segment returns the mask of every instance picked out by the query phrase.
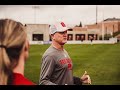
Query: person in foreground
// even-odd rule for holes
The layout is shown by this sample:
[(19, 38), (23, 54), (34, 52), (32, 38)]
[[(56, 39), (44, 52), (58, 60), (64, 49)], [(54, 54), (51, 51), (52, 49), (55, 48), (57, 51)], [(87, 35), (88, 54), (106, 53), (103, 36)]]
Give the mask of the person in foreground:
[(76, 85), (91, 84), (91, 80), (89, 75), (88, 75), (86, 71), (85, 72), (82, 77), (78, 78), (80, 77), (73, 76), (73, 66), (72, 61), (66, 50), (64, 48), (64, 44), (67, 43), (67, 32), (68, 28), (66, 26), (64, 22), (56, 22), (55, 24), (50, 26), (50, 35), (52, 40), (52, 44), (50, 46), (45, 52), (42, 57), (41, 68), (40, 76), (39, 85)]
[(11, 19), (0, 19), (0, 85), (34, 85), (36, 84), (26, 78), (25, 76), (24, 78), (24, 71), (25, 63), (29, 55), (29, 43), (27, 39), (27, 35), (25, 31), (25, 29), (26, 27), (19, 22), (15, 21)]

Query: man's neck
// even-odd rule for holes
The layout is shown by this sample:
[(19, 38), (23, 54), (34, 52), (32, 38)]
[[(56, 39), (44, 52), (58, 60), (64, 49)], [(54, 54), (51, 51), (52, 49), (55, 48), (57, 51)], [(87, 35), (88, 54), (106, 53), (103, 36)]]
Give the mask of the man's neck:
[(57, 49), (59, 50), (63, 50), (63, 48), (64, 50), (63, 45), (61, 45), (55, 42), (52, 42), (52, 46)]

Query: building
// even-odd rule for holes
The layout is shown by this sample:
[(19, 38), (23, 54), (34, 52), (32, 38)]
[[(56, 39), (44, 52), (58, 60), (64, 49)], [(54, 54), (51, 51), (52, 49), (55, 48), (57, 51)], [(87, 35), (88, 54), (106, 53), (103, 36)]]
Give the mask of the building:
[(98, 29), (100, 31), (99, 34), (100, 35), (105, 34), (103, 35), (108, 34), (113, 35), (115, 33), (120, 31), (120, 19), (116, 18), (110, 18), (106, 19), (103, 21), (96, 24), (91, 25), (87, 25), (85, 26), (89, 29)]
[[(68, 41), (73, 40), (74, 41), (78, 41), (89, 40), (93, 39), (94, 40), (98, 40), (99, 38), (98, 37), (99, 33), (99, 29), (89, 29), (86, 27), (73, 27), (72, 30), (68, 31)], [(71, 39), (69, 39), (69, 36), (73, 38)]]
[[(86, 25), (83, 27), (76, 26), (68, 30), (68, 41), (77, 41), (92, 40), (100, 40), (100, 37), (106, 35), (114, 36), (113, 35), (114, 33), (119, 32), (120, 32), (120, 19), (114, 18), (109, 18), (107, 19), (106, 19), (103, 21), (96, 24)], [(27, 32), (28, 38), (31, 44), (32, 43), (49, 43), (49, 41), (51, 41), (49, 34), (49, 24), (26, 24), (27, 26)]]
[(32, 45), (32, 43), (38, 43), (40, 43), (38, 44), (43, 43), (43, 41), (49, 41), (50, 40), (49, 33), (49, 25), (47, 24), (27, 24), (27, 33), (28, 39)]

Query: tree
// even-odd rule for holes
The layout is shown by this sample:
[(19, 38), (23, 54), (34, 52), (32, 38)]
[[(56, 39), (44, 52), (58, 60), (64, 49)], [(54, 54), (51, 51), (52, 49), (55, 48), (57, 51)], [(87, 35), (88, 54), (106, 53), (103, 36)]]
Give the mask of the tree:
[(82, 23), (80, 21), (79, 27), (82, 27)]

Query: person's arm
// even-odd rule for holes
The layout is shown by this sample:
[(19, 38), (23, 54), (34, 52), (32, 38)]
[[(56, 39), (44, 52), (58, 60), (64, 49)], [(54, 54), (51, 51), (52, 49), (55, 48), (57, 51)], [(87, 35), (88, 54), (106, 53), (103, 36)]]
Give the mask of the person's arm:
[(52, 74), (55, 67), (53, 66), (55, 66), (55, 62), (53, 58), (51, 56), (47, 56), (43, 58), (41, 68), (40, 79), (40, 83), (38, 84), (43, 85), (58, 85), (50, 81), (51, 77)]

